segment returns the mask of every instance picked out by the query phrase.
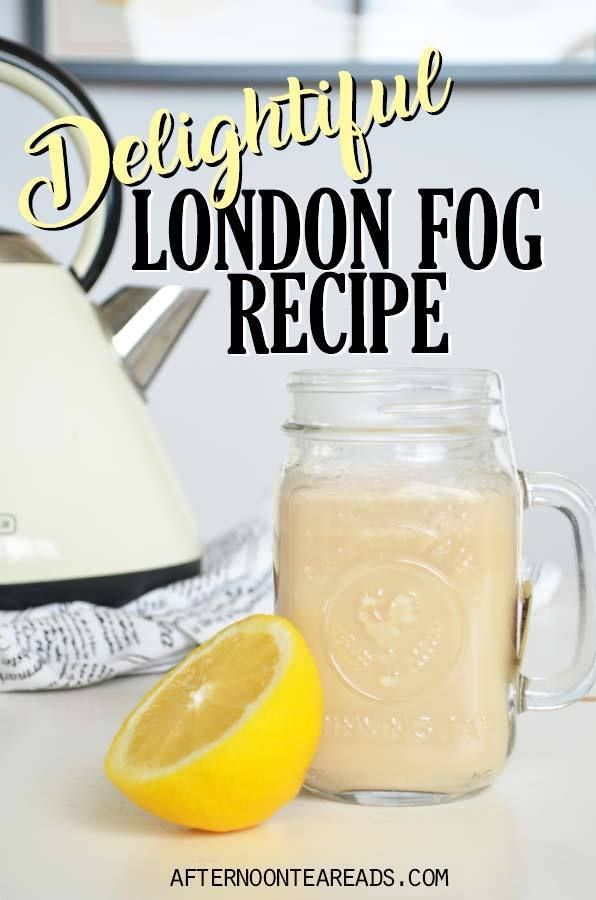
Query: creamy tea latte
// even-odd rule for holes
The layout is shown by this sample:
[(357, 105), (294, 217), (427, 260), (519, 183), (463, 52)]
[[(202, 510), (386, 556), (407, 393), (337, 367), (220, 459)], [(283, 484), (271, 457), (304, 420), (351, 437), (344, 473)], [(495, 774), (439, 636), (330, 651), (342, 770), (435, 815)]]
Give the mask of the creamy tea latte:
[(347, 480), (309, 480), (287, 477), (281, 490), (279, 516), (277, 611), (295, 621), (315, 655), (324, 685), (326, 708), (324, 735), (307, 780), (310, 786), (333, 792), (379, 790), (456, 793), (485, 785), (505, 763), (509, 739), (509, 693), (516, 665), (517, 543), (517, 509), (513, 495), (489, 488), (481, 490), (440, 487), (422, 482), (406, 484)]

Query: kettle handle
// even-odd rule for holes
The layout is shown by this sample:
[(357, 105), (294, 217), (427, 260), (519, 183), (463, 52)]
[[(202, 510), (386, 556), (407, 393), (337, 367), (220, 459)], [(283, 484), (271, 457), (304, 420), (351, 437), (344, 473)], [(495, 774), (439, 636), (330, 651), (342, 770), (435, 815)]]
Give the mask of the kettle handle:
[[(63, 69), (32, 49), (21, 44), (0, 37), (0, 82), (11, 85), (37, 100), (56, 117), (74, 114), (86, 116), (96, 122), (103, 132), (112, 152), (113, 146), (109, 133), (99, 112), (84, 92), (80, 84)], [(82, 237), (70, 268), (85, 291), (89, 290), (103, 270), (113, 248), (120, 222), (122, 202), (122, 188), (117, 179), (111, 177), (104, 199), (95, 212), (87, 218), (83, 226)], [(89, 167), (87, 148), (74, 131), (74, 138), (85, 169)]]

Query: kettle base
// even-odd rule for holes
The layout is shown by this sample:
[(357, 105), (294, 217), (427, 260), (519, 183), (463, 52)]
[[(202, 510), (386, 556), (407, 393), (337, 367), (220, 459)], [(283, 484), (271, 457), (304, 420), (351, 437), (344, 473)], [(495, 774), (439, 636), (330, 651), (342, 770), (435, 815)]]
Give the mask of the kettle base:
[(68, 579), (63, 580), (0, 585), (0, 611), (18, 611), (51, 603), (64, 603), (82, 601), (109, 607), (119, 607), (149, 591), (199, 574), (201, 568), (200, 559), (186, 563), (157, 569), (110, 575)]

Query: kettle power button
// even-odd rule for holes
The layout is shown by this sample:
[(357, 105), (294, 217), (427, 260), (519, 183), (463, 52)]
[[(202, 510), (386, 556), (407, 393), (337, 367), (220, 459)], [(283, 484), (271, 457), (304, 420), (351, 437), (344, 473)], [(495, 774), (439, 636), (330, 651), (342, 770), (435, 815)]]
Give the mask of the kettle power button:
[(16, 529), (16, 516), (10, 513), (0, 513), (0, 534), (11, 534), (15, 533)]

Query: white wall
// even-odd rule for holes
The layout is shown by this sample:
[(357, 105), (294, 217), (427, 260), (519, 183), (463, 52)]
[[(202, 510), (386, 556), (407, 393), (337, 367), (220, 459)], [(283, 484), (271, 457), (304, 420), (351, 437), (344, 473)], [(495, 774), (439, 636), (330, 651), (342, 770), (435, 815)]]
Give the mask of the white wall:
[[(451, 289), (444, 302), (444, 322), (452, 336), (452, 365), (495, 367), (503, 372), (508, 390), (510, 418), (520, 467), (560, 470), (596, 491), (594, 451), (596, 428), (592, 392), (596, 371), (593, 333), (596, 321), (591, 275), (594, 246), (594, 149), (596, 137), (595, 88), (473, 89), (457, 85), (448, 109), (441, 115), (398, 124), (371, 136), (374, 176), (368, 187), (391, 186), (395, 191), (394, 270), (407, 274), (417, 268), (419, 256), (417, 187), (452, 186), (459, 192), (474, 185), (486, 186), (502, 205), (514, 188), (526, 184), (542, 189), (544, 211), (526, 219), (530, 232), (538, 225), (544, 237), (545, 267), (537, 273), (518, 273), (501, 257), (491, 269), (480, 274), (466, 270), (447, 243), (441, 249), (441, 259), (450, 276)], [(279, 431), (286, 405), (284, 382), (288, 369), (317, 363), (334, 364), (328, 357), (227, 357), (229, 315), (226, 275), (209, 271), (156, 276), (132, 273), (131, 210), (128, 201), (115, 252), (93, 295), (99, 298), (124, 282), (177, 281), (210, 287), (211, 296), (149, 393), (150, 408), (208, 536), (250, 513), (270, 489), (284, 445)], [(198, 123), (221, 111), (241, 117), (240, 91), (236, 89), (109, 86), (88, 86), (116, 137), (131, 133), (145, 134), (150, 115), (160, 106), (190, 111)], [(246, 160), (244, 187), (283, 187), (302, 198), (324, 183), (348, 192), (334, 141), (319, 141), (309, 148), (295, 148)], [(48, 117), (3, 87), (0, 96), (4, 133), (2, 149), (4, 164), (0, 185), (3, 224), (23, 229), (15, 204), (20, 186), (44, 165), (22, 153), (23, 140)], [(205, 190), (211, 173), (198, 172), (155, 183), (154, 214), (156, 240), (165, 233), (170, 198), (185, 185)], [(392, 357), (355, 359), (355, 363), (381, 365), (411, 364), (412, 316), (408, 312), (392, 326)], [(0, 10), (0, 32), (17, 38), (20, 34), (17, 4), (5, 3)], [(59, 236), (36, 235), (56, 255), (68, 255), (76, 235), (66, 233)]]

